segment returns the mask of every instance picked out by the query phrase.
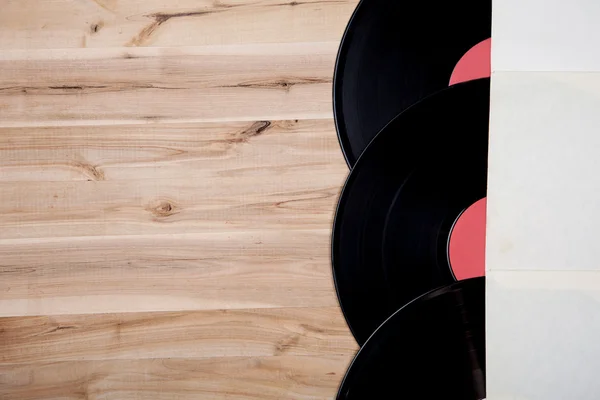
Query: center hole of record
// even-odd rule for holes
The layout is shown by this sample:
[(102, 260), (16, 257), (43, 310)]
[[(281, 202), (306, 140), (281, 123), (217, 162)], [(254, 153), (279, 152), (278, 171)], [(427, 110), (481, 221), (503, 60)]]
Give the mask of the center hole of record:
[(466, 52), (456, 65), (450, 79), (449, 86), (463, 82), (484, 78), (489, 78), (491, 74), (491, 38), (482, 41), (474, 46)]
[(454, 224), (450, 233), (450, 237), (448, 243), (448, 256), (451, 268), (454, 275), (457, 280), (462, 280), (477, 277), (485, 276), (485, 246), (486, 224), (486, 197), (473, 204), (460, 214)]

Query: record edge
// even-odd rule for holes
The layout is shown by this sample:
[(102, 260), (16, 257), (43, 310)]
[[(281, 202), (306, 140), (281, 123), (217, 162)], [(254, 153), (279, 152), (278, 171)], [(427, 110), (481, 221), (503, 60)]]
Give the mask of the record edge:
[[(347, 49), (349, 41), (352, 35), (351, 28), (365, 0), (360, 0), (349, 19), (342, 36), (336, 57), (333, 74), (332, 97), (333, 115), (339, 144), (347, 165), (351, 171), (359, 157), (355, 157), (352, 153), (349, 141), (347, 137), (346, 123), (342, 123), (343, 119), (341, 108), (342, 101), (341, 98), (341, 90), (342, 80), (340, 70), (342, 63), (345, 59), (345, 53)], [(335, 99), (339, 97), (339, 101)]]
[[(372, 335), (364, 341), (360, 340), (351, 325), (347, 314), (342, 303), (339, 289), (338, 280), (336, 279), (335, 266), (336, 243), (339, 243), (339, 226), (338, 222), (340, 213), (343, 209), (343, 201), (346, 196), (352, 181), (355, 179), (354, 167), (360, 163), (364, 155), (376, 140), (380, 137), (382, 132), (392, 125), (406, 113), (429, 98), (435, 97), (440, 93), (446, 93), (452, 91), (456, 88), (478, 82), (488, 81), (488, 85), (491, 85), (491, 78), (480, 78), (471, 81), (463, 82), (453, 85), (431, 94), (418, 101), (399, 113), (386, 124), (371, 140), (365, 148), (361, 155), (356, 159), (354, 165), (349, 172), (340, 192), (335, 210), (332, 228), (330, 252), (332, 275), (335, 290), (339, 305), (347, 325), (352, 335), (361, 348), (368, 340)], [(410, 302), (401, 307), (403, 308), (410, 303)], [(361, 0), (359, 5), (365, 1)], [(439, 287), (433, 290), (439, 289)]]
[[(474, 278), (470, 278), (465, 280), (457, 281), (451, 284), (435, 288), (415, 298), (401, 307), (382, 322), (360, 347), (349, 364), (338, 388), (336, 399), (339, 399), (343, 388), (353, 364), (354, 365), (361, 353), (366, 347), (369, 342), (382, 328), (386, 323), (409, 306), (418, 301), (428, 299), (436, 292), (444, 293), (449, 291), (456, 286), (469, 281), (482, 281), (484, 286), (484, 294), (486, 284), (485, 277), (476, 277)], [(484, 325), (487, 321), (484, 317)]]

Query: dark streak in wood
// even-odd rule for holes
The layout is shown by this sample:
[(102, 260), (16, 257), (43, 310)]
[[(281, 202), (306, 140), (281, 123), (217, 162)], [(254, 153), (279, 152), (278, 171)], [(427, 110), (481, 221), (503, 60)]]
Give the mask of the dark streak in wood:
[(154, 18), (156, 23), (160, 25), (166, 22), (171, 19), (175, 18), (190, 17), (194, 17), (211, 14), (221, 11), (217, 10), (207, 10), (205, 11), (179, 12), (180, 13), (160, 13), (150, 14), (149, 16)]
[(136, 90), (152, 89), (165, 90), (186, 90), (186, 87), (166, 86), (161, 86), (149, 83), (145, 84), (114, 83), (110, 85), (72, 85), (46, 86), (34, 87), (30, 86), (24, 87), (20, 86), (0, 87), (0, 94), (9, 94), (19, 92), (25, 94), (42, 94), (61, 95), (82, 94), (100, 92), (122, 92)]
[(6, 265), (0, 265), (0, 274), (9, 274), (13, 273), (18, 274), (23, 274), (23, 275), (37, 272), (36, 268), (32, 267), (25, 267)]
[(273, 203), (273, 207), (280, 208), (290, 204), (301, 202), (320, 200), (324, 200), (335, 196), (338, 194), (337, 191), (333, 191), (329, 193), (324, 193), (320, 195), (308, 198), (294, 199), (283, 201)]
[(145, 27), (133, 38), (126, 44), (129, 46), (140, 46), (147, 42), (150, 38), (161, 25), (172, 19), (190, 17), (198, 17), (212, 14), (222, 12), (235, 7), (240, 7), (235, 5), (225, 5), (215, 1), (215, 6), (211, 9), (200, 10), (185, 12), (168, 13), (160, 12), (146, 15), (146, 17), (155, 19), (154, 21)]
[(222, 86), (229, 88), (241, 88), (264, 89), (272, 89), (290, 91), (292, 87), (300, 85), (321, 84), (331, 84), (332, 79), (326, 78), (284, 78), (284, 79), (257, 81), (245, 82), (232, 85)]
[(326, 333), (326, 331), (325, 329), (314, 326), (307, 324), (300, 324), (300, 328), (301, 327), (307, 331), (309, 332), (320, 333)]
[(52, 329), (42, 333), (45, 335), (60, 331), (67, 330), (77, 329), (79, 327), (75, 326), (69, 325), (60, 326), (62, 325), (57, 325)]
[[(70, 86), (66, 85), (60, 86), (48, 86), (48, 89), (57, 90), (75, 90), (98, 89), (108, 89), (114, 91), (123, 91), (129, 89), (151, 89), (174, 90), (178, 90), (187, 89), (184, 87), (178, 87), (160, 86), (152, 84), (117, 84), (113, 86), (103, 85), (86, 85)], [(34, 88), (28, 88), (31, 89), (36, 89)]]
[(12, 92), (19, 91), (23, 93), (27, 93), (28, 91), (43, 90), (51, 90), (74, 91), (79, 91), (87, 89), (97, 89), (108, 88), (104, 85), (96, 85), (98, 86), (90, 85), (62, 85), (60, 86), (46, 86), (42, 87), (24, 86), (18, 86), (0, 87), (0, 92)]
[(272, 125), (271, 121), (256, 121), (249, 127), (240, 132), (234, 134), (232, 138), (226, 140), (229, 143), (247, 143), (251, 138), (259, 135), (263, 133), (269, 129)]
[(62, 86), (48, 86), (48, 89), (57, 90), (57, 89), (66, 90), (83, 90), (84, 88), (84, 86), (69, 86), (66, 85)]
[(146, 120), (153, 121), (155, 121), (161, 119), (161, 117), (159, 116), (143, 116), (142, 118)]
[(316, 2), (302, 1), (292, 0), (294, 1), (279, 3), (271, 4), (268, 6), (272, 7), (293, 6), (291, 7), (298, 6), (308, 4), (314, 4), (312, 5), (323, 4), (342, 4), (347, 3), (347, 0), (324, 0)]

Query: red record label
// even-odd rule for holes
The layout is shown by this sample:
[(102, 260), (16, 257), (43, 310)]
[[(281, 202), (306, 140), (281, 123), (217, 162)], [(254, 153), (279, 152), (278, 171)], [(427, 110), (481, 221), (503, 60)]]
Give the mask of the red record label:
[(450, 236), (448, 252), (451, 267), (455, 277), (458, 280), (484, 276), (485, 272), (486, 208), (486, 198), (483, 198), (472, 205), (463, 212), (457, 220), (453, 228)]
[(459, 83), (482, 78), (489, 78), (491, 74), (491, 38), (489, 38), (472, 47), (459, 61), (456, 65), (451, 76), (449, 85), (453, 85)]

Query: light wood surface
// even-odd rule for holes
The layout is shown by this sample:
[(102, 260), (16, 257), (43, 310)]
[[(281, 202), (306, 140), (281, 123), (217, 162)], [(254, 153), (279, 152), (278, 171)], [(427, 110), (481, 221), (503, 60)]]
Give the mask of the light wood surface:
[(337, 142), (331, 108), (332, 73), (339, 41), (357, 0), (309, 0), (282, 2), (275, 0), (52, 0), (0, 0), (0, 399), (332, 399), (357, 347), (341, 314), (334, 291), (329, 256), (330, 232), (337, 196), (348, 172)]

